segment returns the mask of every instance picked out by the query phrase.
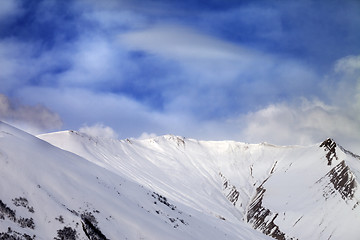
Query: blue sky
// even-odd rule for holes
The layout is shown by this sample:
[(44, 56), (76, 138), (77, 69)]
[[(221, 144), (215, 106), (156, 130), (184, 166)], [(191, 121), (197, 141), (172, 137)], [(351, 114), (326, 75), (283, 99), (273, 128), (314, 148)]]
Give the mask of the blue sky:
[(354, 150), (359, 145), (360, 127), (360, 1), (205, 1), (75, 0), (64, 1), (48, 0), (2, 0), (0, 6), (0, 118), (35, 133), (67, 129), (76, 129), (110, 132), (120, 138), (166, 134), (170, 133), (191, 138), (219, 140), (226, 139), (249, 142), (271, 142), (277, 144), (308, 144), (320, 141), (327, 137), (333, 137)]

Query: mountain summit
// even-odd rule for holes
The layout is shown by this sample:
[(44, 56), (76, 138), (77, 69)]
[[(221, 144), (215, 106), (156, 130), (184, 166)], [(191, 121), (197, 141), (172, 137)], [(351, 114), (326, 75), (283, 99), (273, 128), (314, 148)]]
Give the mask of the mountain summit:
[(230, 141), (200, 141), (169, 135), (143, 140), (119, 140), (94, 137), (75, 131), (67, 131), (41, 135), (36, 137), (14, 128), (4, 123), (0, 123), (0, 239), (357, 239), (360, 234), (360, 193), (358, 189), (358, 180), (360, 176), (360, 159), (330, 139), (312, 146), (277, 146), (266, 144), (248, 144)]

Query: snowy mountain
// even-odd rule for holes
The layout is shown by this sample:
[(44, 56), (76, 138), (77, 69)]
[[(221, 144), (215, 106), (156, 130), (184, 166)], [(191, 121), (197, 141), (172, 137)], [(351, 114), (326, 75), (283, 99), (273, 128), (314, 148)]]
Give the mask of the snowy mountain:
[(312, 146), (290, 146), (284, 147), (267, 144), (250, 144), (228, 141), (200, 141), (167, 135), (144, 140), (120, 140), (92, 137), (80, 132), (68, 131), (47, 134), (36, 137), (14, 128), (4, 123), (0, 124), (0, 239), (275, 239), (357, 239), (360, 234), (360, 193), (358, 187), (358, 180), (360, 176), (360, 157), (346, 150), (330, 139)]

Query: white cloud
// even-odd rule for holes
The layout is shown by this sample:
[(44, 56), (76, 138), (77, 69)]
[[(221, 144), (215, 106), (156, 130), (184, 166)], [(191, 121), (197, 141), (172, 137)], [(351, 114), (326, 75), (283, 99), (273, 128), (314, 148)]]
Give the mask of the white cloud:
[(334, 68), (335, 72), (339, 73), (352, 74), (360, 70), (360, 56), (348, 56), (343, 58), (342, 58), (337, 61)]
[(6, 21), (12, 18), (13, 16), (18, 14), (21, 13), (20, 2), (17, 0), (2, 0), (0, 4), (0, 21)]
[(109, 30), (118, 31), (119, 28), (139, 28), (146, 25), (146, 21), (145, 17), (137, 13), (121, 8), (121, 10), (112, 8), (106, 9), (99, 9), (97, 8), (92, 11), (87, 11), (82, 14), (83, 19), (88, 20), (86, 21), (95, 22), (99, 26), (104, 29)]
[[(84, 11), (81, 16), (83, 20), (94, 20), (94, 32), (86, 28), (75, 41), (58, 44), (52, 49), (39, 53), (34, 45), (8, 40), (0, 40), (1, 89), (22, 97), (31, 103), (44, 102), (61, 115), (65, 119), (67, 127), (76, 129), (87, 122), (91, 127), (84, 127), (85, 131), (112, 136), (117, 131), (121, 137), (146, 136), (146, 132), (160, 135), (169, 133), (203, 139), (234, 139), (242, 141), (257, 142), (267, 141), (277, 144), (308, 144), (320, 141), (327, 137), (332, 137), (356, 142), (359, 135), (360, 109), (359, 56), (350, 56), (339, 60), (334, 67), (334, 75), (329, 76), (330, 81), (319, 81), (312, 68), (296, 61), (282, 57), (259, 52), (197, 31), (193, 29), (175, 25), (160, 25), (138, 30), (148, 24), (147, 20), (131, 11), (124, 12), (112, 11), (123, 6), (117, 1), (92, 1), (95, 7)], [(123, 81), (140, 81), (130, 87), (149, 87), (148, 92), (157, 90), (160, 99), (156, 110), (151, 108), (155, 103), (148, 104), (147, 100), (138, 100), (122, 93), (105, 93), (115, 86), (121, 92)], [(291, 99), (303, 96), (316, 95), (315, 81), (327, 85), (326, 94), (331, 101), (304, 100), (300, 103), (279, 102), (284, 99)], [(138, 50), (147, 52), (146, 57), (147, 61), (140, 63), (130, 58), (128, 50)], [(35, 78), (37, 87), (28, 87)], [(148, 72), (142, 72), (142, 66), (150, 67)], [(155, 67), (146, 65), (149, 62), (156, 62)], [(170, 72), (168, 75), (160, 73), (164, 69)], [(260, 106), (266, 106), (257, 111), (252, 110)], [(269, 13), (271, 18), (276, 17), (276, 13)], [(250, 109), (250, 113), (237, 117)], [(107, 129), (106, 125), (112, 126), (115, 130)], [(127, 33), (116, 35), (125, 29)], [(277, 98), (283, 94), (286, 95), (281, 100)], [(87, 1), (78, 1), (86, 6)], [(157, 81), (150, 81), (153, 76)], [(132, 74), (141, 79), (133, 78)]]
[(222, 40), (202, 34), (181, 26), (173, 25), (155, 25), (157, 26), (145, 29), (126, 33), (119, 35), (119, 41), (131, 49), (138, 49), (152, 53), (161, 55), (172, 58), (194, 60), (200, 59), (215, 60), (230, 60), (234, 59), (238, 60), (240, 54), (250, 55), (249, 51), (240, 47)]
[(115, 59), (114, 50), (112, 44), (105, 39), (97, 36), (89, 36), (79, 40), (71, 46), (71, 48), (67, 54), (67, 58), (71, 64), (71, 68), (58, 76), (60, 82), (62, 86), (69, 86), (73, 85), (77, 86), (82, 85), (88, 85), (97, 82), (104, 82), (109, 80), (109, 76), (115, 75), (117, 61)]
[[(191, 124), (197, 127), (191, 128), (208, 136), (203, 128), (196, 123), (207, 118), (208, 126), (213, 126), (217, 122), (214, 118), (223, 119), (225, 115), (233, 115), (233, 110), (240, 112), (251, 103), (251, 107), (271, 101), (280, 93), (289, 91), (292, 95), (304, 88), (304, 84), (314, 78), (314, 74), (305, 66), (290, 60), (286, 60), (244, 48), (240, 46), (196, 31), (192, 29), (173, 25), (157, 25), (151, 28), (135, 31), (120, 35), (120, 43), (113, 37), (119, 32), (113, 31), (114, 26), (122, 23), (127, 24), (127, 19), (117, 19), (106, 4), (101, 11), (94, 9), (83, 13), (82, 18), (89, 18), (93, 15), (100, 26), (92, 31), (86, 28), (76, 40), (59, 43), (52, 49), (48, 49), (38, 52), (37, 46), (10, 40), (0, 42), (0, 65), (7, 67), (0, 74), (0, 88), (33, 103), (44, 102), (62, 116), (67, 127), (77, 128), (85, 122), (92, 124), (99, 122), (115, 127), (121, 136), (137, 136), (146, 131), (159, 134), (180, 132), (186, 136)], [(128, 49), (152, 52), (135, 60), (129, 54)], [(138, 130), (133, 126), (120, 130), (125, 121), (128, 127), (131, 122), (144, 127)], [(136, 99), (138, 94), (148, 95)], [(137, 18), (129, 14), (129, 19)], [(288, 81), (287, 76), (291, 76), (292, 81)], [(103, 33), (104, 28), (111, 31)], [(106, 93), (114, 90), (116, 94)], [(90, 106), (98, 110), (89, 110)], [(120, 114), (114, 116), (113, 111)], [(102, 112), (101, 117), (96, 111)], [(168, 61), (169, 58), (176, 61)]]
[(359, 154), (360, 150), (360, 72), (360, 56), (348, 56), (337, 61), (334, 67), (334, 74), (330, 74), (323, 82), (325, 93), (330, 100), (327, 104), (318, 100), (308, 100), (304, 98), (301, 102), (293, 103), (283, 103), (271, 104), (264, 108), (247, 114), (242, 119), (244, 126), (242, 133), (242, 137), (248, 141), (252, 142), (267, 141), (272, 143), (285, 145), (290, 144), (309, 144), (321, 141), (328, 137), (332, 137), (345, 147)]
[(168, 111), (201, 115), (202, 114), (212, 117), (218, 117), (211, 113), (217, 112), (222, 117), (221, 112), (229, 113), (237, 107), (236, 111), (247, 111), (250, 102), (254, 108), (276, 99), (278, 95), (288, 94), (297, 97), (312, 91), (317, 91), (310, 88), (313, 84), (317, 77), (310, 67), (294, 60), (261, 52), (202, 33), (195, 30), (176, 25), (156, 25), (142, 30), (132, 31), (119, 35), (120, 45), (131, 50), (140, 50), (156, 56), (176, 62), (179, 67), (176, 72), (171, 73), (174, 79), (181, 79), (181, 86), (162, 90), (162, 95), (167, 100), (164, 108)]
[(54, 113), (44, 106), (40, 105), (27, 105), (16, 102), (11, 100), (6, 96), (0, 93), (0, 119), (32, 133), (38, 133), (47, 130), (51, 130), (58, 129), (62, 126), (62, 122), (58, 114)]
[(318, 101), (311, 101), (303, 100), (302, 104), (288, 104), (284, 103), (278, 104), (272, 104), (265, 108), (255, 112), (249, 113), (245, 118), (246, 127), (243, 133), (245, 139), (251, 142), (258, 142), (265, 141), (280, 145), (297, 144), (305, 145), (321, 141), (328, 137), (333, 137), (341, 142), (348, 143), (348, 139), (358, 138), (360, 135), (360, 127), (357, 122), (346, 116), (341, 114), (340, 109), (330, 106)]
[(140, 140), (153, 138), (157, 136), (155, 133), (150, 133), (144, 132), (136, 139), (139, 139)]
[(181, 119), (154, 111), (147, 107), (143, 104), (123, 95), (98, 92), (94, 92), (90, 90), (79, 88), (66, 88), (62, 89), (50, 88), (29, 87), (19, 90), (18, 94), (25, 97), (31, 102), (37, 102), (47, 98), (47, 104), (53, 109), (66, 119), (65, 123), (67, 128), (76, 129), (85, 123), (92, 125), (100, 122), (108, 126), (112, 126), (121, 138), (139, 136), (143, 131), (162, 133), (169, 133), (174, 126), (178, 126)]
[(329, 77), (334, 79), (334, 83), (332, 84), (333, 88), (327, 91), (332, 95), (334, 104), (340, 105), (348, 111), (357, 114), (357, 117), (360, 121), (360, 56), (348, 56), (338, 60), (335, 65), (334, 70), (335, 74)]
[(20, 87), (29, 80), (27, 79), (34, 77), (35, 72), (39, 71), (38, 67), (35, 67), (35, 63), (31, 59), (29, 56), (33, 53), (33, 47), (28, 44), (11, 39), (0, 39), (0, 64), (1, 68), (0, 75), (0, 88), (2, 92), (10, 92)]
[(89, 126), (84, 126), (79, 129), (79, 132), (81, 132), (91, 136), (96, 137), (109, 138), (116, 139), (118, 138), (118, 134), (111, 128), (112, 127), (106, 126), (100, 123), (96, 123), (95, 125)]

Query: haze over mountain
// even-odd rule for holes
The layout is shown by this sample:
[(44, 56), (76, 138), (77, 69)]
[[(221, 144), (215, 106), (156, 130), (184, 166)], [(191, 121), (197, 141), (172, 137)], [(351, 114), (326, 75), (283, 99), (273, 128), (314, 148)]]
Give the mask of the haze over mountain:
[(102, 137), (94, 137), (77, 131), (66, 131), (34, 136), (0, 122), (0, 238), (7, 239), (237, 239), (357, 239), (360, 233), (360, 193), (358, 189), (358, 180), (360, 176), (360, 157), (348, 151), (330, 139), (311, 146), (277, 146), (265, 143), (251, 144), (229, 141), (199, 141), (171, 135), (160, 136), (142, 140), (129, 139), (119, 140)]

